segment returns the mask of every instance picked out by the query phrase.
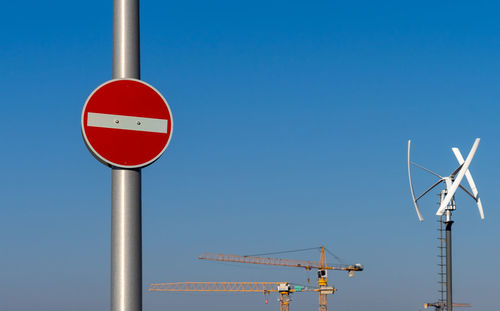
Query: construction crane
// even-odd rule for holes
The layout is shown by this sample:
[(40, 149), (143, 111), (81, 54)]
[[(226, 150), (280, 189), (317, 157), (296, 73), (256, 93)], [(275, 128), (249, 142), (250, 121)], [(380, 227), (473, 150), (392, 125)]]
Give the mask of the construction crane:
[[(435, 303), (425, 303), (424, 306), (425, 309), (432, 307), (434, 307), (436, 311), (438, 311), (443, 310), (446, 305), (446, 302), (442, 303), (440, 302), (442, 301), (439, 301)], [(465, 303), (453, 303), (453, 307), (471, 307), (471, 304)]]
[(303, 268), (307, 270), (317, 269), (319, 301), (319, 311), (327, 311), (327, 295), (332, 294), (337, 290), (333, 287), (327, 285), (327, 270), (333, 270), (348, 271), (349, 277), (353, 276), (355, 271), (363, 271), (364, 267), (360, 264), (348, 265), (342, 265), (328, 266), (326, 262), (325, 247), (321, 245), (320, 249), (321, 251), (319, 264), (318, 262), (300, 260), (296, 260), (251, 256), (205, 253), (198, 257), (199, 259), (208, 260), (243, 263), (295, 267)]
[(293, 285), (287, 282), (179, 282), (175, 283), (167, 283), (151, 284), (149, 291), (182, 292), (238, 292), (261, 293), (265, 295), (274, 292), (278, 292), (280, 295), (280, 311), (289, 311), (290, 299), (290, 294), (297, 292), (305, 292), (318, 291), (318, 289), (297, 285)]

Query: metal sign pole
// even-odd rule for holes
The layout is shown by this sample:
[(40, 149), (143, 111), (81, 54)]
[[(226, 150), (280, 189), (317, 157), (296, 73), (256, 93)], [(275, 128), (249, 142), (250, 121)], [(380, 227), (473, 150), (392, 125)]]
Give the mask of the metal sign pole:
[[(141, 169), (130, 169), (112, 168), (112, 174), (111, 257), (111, 311), (142, 311), (142, 261), (141, 174)], [(139, 11), (139, 0), (113, 0), (113, 64), (112, 75), (113, 79), (122, 78), (129, 78), (140, 79)]]

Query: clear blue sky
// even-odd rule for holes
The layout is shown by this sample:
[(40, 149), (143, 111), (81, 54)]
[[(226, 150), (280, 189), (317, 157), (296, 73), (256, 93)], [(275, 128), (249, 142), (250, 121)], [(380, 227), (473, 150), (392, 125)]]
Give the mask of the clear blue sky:
[[(150, 282), (201, 281), (290, 281), (304, 284), (308, 274), (290, 269), (201, 262), (196, 257), (204, 251), (251, 254), (324, 245), (349, 263), (363, 263), (367, 269), (351, 280), (343, 273), (330, 273), (329, 282), (340, 290), (328, 299), (330, 310), (375, 311), (418, 310), (437, 297), (436, 195), (421, 204), (426, 222), (419, 223), (411, 203), (406, 174), (406, 143), (413, 138), (415, 160), (445, 175), (456, 167), (450, 147), (457, 146), (466, 154), (476, 136), (483, 138), (471, 167), (485, 206), (486, 221), (481, 221), (471, 199), (458, 195), (454, 229), (454, 300), (473, 304), (472, 311), (489, 311), (497, 308), (499, 241), (498, 155), (500, 151), (499, 122), (500, 42), (499, 5), (481, 1), (418, 1), (414, 2), (336, 1), (315, 2), (265, 1), (141, 1), (141, 44), (142, 78), (162, 92), (172, 108), (175, 125), (172, 142), (162, 158), (143, 171), (143, 216), (144, 310), (279, 310), (274, 298), (266, 306), (261, 295), (211, 295), (146, 293)], [(86, 149), (80, 133), (80, 113), (87, 96), (96, 87), (111, 77), (112, 1), (4, 1), (0, 15), (0, 129), (2, 174), (0, 232), (0, 310), (109, 310), (110, 170), (95, 160)], [(316, 310), (317, 295), (296, 294), (291, 310)], [(434, 179), (417, 174), (416, 186), (419, 192)], [(317, 258), (318, 254), (289, 254), (290, 258)]]

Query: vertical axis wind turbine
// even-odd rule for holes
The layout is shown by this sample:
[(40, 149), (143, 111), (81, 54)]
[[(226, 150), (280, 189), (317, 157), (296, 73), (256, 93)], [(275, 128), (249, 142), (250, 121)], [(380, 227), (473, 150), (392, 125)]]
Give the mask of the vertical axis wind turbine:
[[(443, 182), (446, 187), (440, 192), (440, 206), (436, 213), (439, 216), (446, 216), (443, 222), (446, 226), (446, 307), (447, 311), (452, 311), (453, 307), (452, 296), (452, 256), (451, 229), (453, 222), (451, 218), (452, 212), (456, 209), (455, 202), (455, 194), (459, 187), (469, 196), (476, 201), (481, 219), (485, 219), (482, 205), (477, 188), (470, 172), (469, 167), (479, 145), (480, 139), (476, 138), (470, 151), (465, 161), (458, 148), (454, 147), (452, 150), (459, 164), (459, 166), (448, 176), (444, 177), (422, 166), (415, 163), (410, 160), (410, 154), (411, 140), (408, 141), (408, 170), (410, 189), (411, 194), (417, 215), (420, 221), (424, 220), (418, 205), (419, 200), (433, 189)], [(412, 165), (417, 167), (439, 178), (436, 182), (419, 196), (415, 197), (411, 174), (411, 169)], [(471, 191), (460, 184), (465, 176)]]

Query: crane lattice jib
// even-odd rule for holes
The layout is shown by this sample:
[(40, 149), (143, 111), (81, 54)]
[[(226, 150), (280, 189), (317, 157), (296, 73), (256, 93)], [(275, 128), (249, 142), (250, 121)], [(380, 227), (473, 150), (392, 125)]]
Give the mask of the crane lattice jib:
[(278, 285), (284, 282), (179, 282), (175, 283), (165, 283), (151, 284), (149, 291), (153, 291), (192, 292), (242, 292), (278, 292)]
[(260, 264), (281, 266), (294, 267), (299, 267), (307, 269), (305, 270), (318, 269), (334, 270), (353, 271), (362, 271), (363, 267), (359, 265), (339, 265), (331, 266), (321, 265), (320, 263), (311, 261), (274, 258), (251, 256), (232, 255), (228, 254), (221, 254), (205, 253), (198, 257), (199, 259), (219, 261), (232, 262), (243, 263)]

